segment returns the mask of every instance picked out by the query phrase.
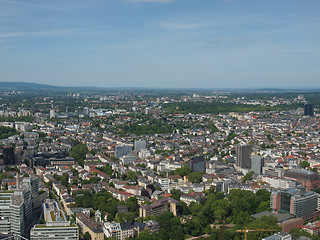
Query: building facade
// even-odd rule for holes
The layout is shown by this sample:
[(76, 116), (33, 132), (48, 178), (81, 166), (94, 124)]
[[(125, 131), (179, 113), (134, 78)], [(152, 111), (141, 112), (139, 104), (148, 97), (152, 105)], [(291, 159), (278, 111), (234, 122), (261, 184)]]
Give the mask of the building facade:
[(46, 223), (44, 224), (37, 224), (31, 229), (30, 234), (30, 240), (45, 240), (49, 239), (62, 240), (79, 240), (79, 234), (78, 227), (74, 224), (70, 224), (70, 222), (66, 219), (65, 215), (61, 209), (56, 201), (52, 199), (47, 199), (43, 204), (43, 213), (44, 219)]
[(237, 145), (236, 152), (237, 159), (236, 164), (238, 167), (243, 168), (251, 168), (251, 145)]

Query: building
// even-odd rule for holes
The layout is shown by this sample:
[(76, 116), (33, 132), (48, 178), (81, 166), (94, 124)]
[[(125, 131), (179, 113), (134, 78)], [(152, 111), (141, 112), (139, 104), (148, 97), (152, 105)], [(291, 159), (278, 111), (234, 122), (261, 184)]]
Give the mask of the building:
[(33, 211), (36, 206), (34, 203), (39, 196), (38, 194), (39, 188), (39, 179), (30, 177), (31, 178), (25, 178), (20, 182), (19, 177), (17, 174), (16, 190), (12, 190), (0, 191), (0, 234), (10, 234), (17, 235), (26, 236), (25, 227), (32, 221), (32, 217)]
[(4, 147), (2, 151), (2, 156), (0, 154), (0, 159), (2, 158), (3, 160), (3, 165), (11, 165), (15, 164), (15, 155), (14, 148), (12, 147)]
[(312, 171), (310, 171), (303, 169), (291, 169), (293, 170), (288, 170), (284, 172), (284, 176), (282, 177), (289, 179), (297, 181), (301, 183), (307, 190), (307, 191), (311, 191), (312, 189), (319, 188), (320, 186), (320, 179), (319, 174), (316, 173)]
[(48, 115), (50, 115), (50, 119), (53, 118), (57, 117), (56, 116), (55, 110), (50, 110), (50, 114)]
[(104, 233), (107, 238), (114, 238), (118, 240), (123, 240), (127, 239), (135, 237), (134, 236), (134, 227), (131, 223), (127, 222), (123, 223), (114, 223), (106, 222), (103, 227)]
[(314, 109), (313, 104), (305, 104), (304, 107), (304, 114), (305, 116), (309, 116), (313, 117), (314, 115)]
[(285, 232), (279, 232), (277, 233), (276, 233), (270, 236), (264, 238), (261, 240), (291, 240), (293, 239), (291, 235)]
[(84, 107), (83, 113), (85, 114), (83, 115), (89, 115), (89, 108), (88, 107)]
[(160, 227), (157, 221), (151, 220), (146, 220), (148, 221), (140, 222), (135, 222), (134, 225), (134, 231), (135, 231), (134, 235), (135, 237), (139, 236), (140, 232), (147, 229), (150, 233), (153, 233), (158, 232), (158, 231)]
[(79, 231), (77, 225), (73, 224), (70, 224), (70, 221), (67, 221), (65, 215), (61, 209), (56, 201), (52, 199), (47, 199), (43, 204), (43, 213), (44, 219), (46, 223), (44, 224), (37, 224), (31, 229), (30, 236), (30, 240), (44, 240), (48, 239), (63, 240), (79, 240)]
[(264, 164), (264, 160), (261, 156), (257, 155), (255, 155), (251, 157), (251, 170), (257, 174), (261, 175), (260, 174), (262, 173), (262, 169)]
[(140, 212), (139, 217), (145, 217), (153, 215), (156, 217), (162, 214), (163, 212), (170, 211), (176, 216), (177, 214), (177, 210), (176, 206), (178, 202), (177, 200), (170, 198), (163, 198), (165, 199), (158, 200), (156, 203), (148, 205), (144, 205), (140, 207)]
[(132, 152), (132, 146), (128, 145), (117, 145), (115, 148), (115, 157), (119, 159), (121, 157), (122, 157), (126, 155), (130, 155)]
[(206, 166), (204, 156), (194, 156), (196, 157), (192, 157), (188, 162), (190, 168), (192, 172), (206, 172)]
[(70, 157), (68, 157), (65, 153), (59, 152), (53, 152), (55, 153), (49, 152), (43, 152), (45, 153), (41, 153), (30, 155), (28, 155), (27, 158), (26, 158), (30, 167), (40, 166), (45, 167), (49, 165), (55, 166), (58, 165), (72, 165), (76, 162), (74, 158)]
[(134, 155), (125, 155), (121, 157), (120, 156), (120, 161), (121, 161), (123, 165), (128, 165), (133, 164), (139, 159)]
[(272, 191), (270, 198), (270, 207), (274, 212), (279, 213), (289, 213), (298, 217), (302, 217), (313, 213), (316, 211), (318, 202), (318, 194), (314, 192), (310, 191), (311, 192), (306, 192), (302, 190), (293, 188), (288, 189), (284, 190)]
[(162, 190), (165, 191), (167, 191), (169, 188), (169, 179), (167, 178), (159, 178), (158, 180)]
[(192, 193), (183, 193), (180, 198), (180, 202), (181, 201), (185, 202), (188, 206), (193, 202), (199, 203), (200, 204), (203, 200), (204, 202), (205, 196), (202, 192), (194, 192)]
[(146, 149), (146, 141), (144, 140), (135, 140), (134, 145), (134, 151), (137, 153), (141, 151), (139, 150)]
[(76, 215), (76, 223), (79, 225), (81, 234), (85, 234), (87, 231), (90, 235), (92, 240), (104, 240), (104, 232), (102, 226), (95, 222), (89, 217), (88, 217), (82, 212), (81, 212)]
[(236, 163), (236, 167), (237, 166), (241, 168), (251, 168), (251, 145), (237, 145), (236, 152), (237, 159)]
[(282, 178), (284, 174), (285, 170), (280, 166), (272, 167), (266, 166), (262, 168), (262, 171), (263, 175), (275, 177), (279, 177)]

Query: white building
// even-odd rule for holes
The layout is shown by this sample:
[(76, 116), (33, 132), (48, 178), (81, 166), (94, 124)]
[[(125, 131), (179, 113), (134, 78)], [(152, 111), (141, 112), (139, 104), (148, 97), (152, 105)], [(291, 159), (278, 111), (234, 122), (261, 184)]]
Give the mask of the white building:
[(169, 188), (169, 179), (167, 178), (159, 178), (158, 180), (160, 185), (162, 189), (162, 190), (167, 191)]
[(56, 201), (52, 199), (47, 199), (43, 204), (43, 211), (44, 217), (46, 224), (38, 224), (34, 226), (31, 230), (30, 235), (30, 240), (43, 240), (47, 239), (64, 240), (79, 240), (79, 233), (77, 225), (69, 223), (71, 222), (67, 220), (63, 212)]
[(25, 236), (26, 234), (25, 230), (25, 226), (32, 221), (32, 217), (33, 209), (37, 206), (36, 201), (39, 196), (38, 194), (39, 188), (39, 178), (24, 178), (21, 183), (17, 174), (17, 190), (10, 190), (0, 191), (0, 233), (5, 234), (9, 234)]
[(115, 238), (119, 240), (123, 240), (134, 237), (134, 228), (132, 224), (127, 222), (123, 223), (115, 223), (105, 222), (103, 227), (104, 233), (107, 238), (111, 238), (111, 237)]
[(57, 117), (56, 116), (55, 110), (50, 110), (50, 119), (53, 118)]

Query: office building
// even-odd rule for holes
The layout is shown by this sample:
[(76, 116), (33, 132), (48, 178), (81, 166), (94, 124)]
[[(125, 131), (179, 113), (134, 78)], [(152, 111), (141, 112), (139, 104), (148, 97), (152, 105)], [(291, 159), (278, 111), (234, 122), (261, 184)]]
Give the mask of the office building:
[(260, 174), (262, 173), (262, 169), (264, 164), (264, 160), (261, 156), (257, 155), (255, 155), (251, 157), (251, 170), (257, 174), (261, 175)]
[(170, 198), (165, 198), (157, 201), (156, 203), (148, 205), (144, 205), (140, 207), (140, 213), (139, 217), (145, 217), (153, 215), (156, 217), (162, 214), (163, 212), (170, 211), (176, 216), (177, 214), (176, 206), (178, 202), (177, 200)]
[(84, 107), (84, 115), (89, 115), (89, 108), (88, 107)]
[(305, 192), (304, 190), (291, 188), (284, 190), (278, 190), (271, 193), (270, 200), (270, 207), (274, 212), (279, 213), (289, 213), (298, 217), (303, 217), (313, 213), (316, 211), (318, 202), (318, 196), (315, 192), (309, 191), (311, 192)]
[(190, 168), (192, 172), (206, 172), (206, 166), (204, 156), (194, 156), (196, 157), (192, 157), (188, 162)]
[(0, 154), (0, 159), (2, 158), (3, 160), (3, 165), (14, 165), (15, 163), (15, 156), (14, 147), (3, 147), (2, 154), (2, 156)]
[(130, 155), (132, 152), (132, 146), (130, 145), (117, 145), (115, 148), (115, 157), (119, 159), (119, 158), (124, 156), (126, 155)]
[(25, 228), (32, 220), (33, 215), (33, 211), (36, 206), (34, 203), (39, 196), (38, 194), (39, 188), (39, 179), (30, 177), (31, 178), (25, 178), (20, 182), (18, 175), (17, 176), (16, 190), (10, 190), (0, 191), (0, 234), (11, 234), (15, 235), (26, 236)]
[(50, 115), (50, 119), (57, 117), (56, 116), (55, 110), (50, 110), (50, 114), (48, 115)]
[(305, 116), (309, 116), (313, 117), (314, 115), (314, 111), (313, 104), (305, 104), (304, 107), (304, 114)]
[(158, 180), (162, 190), (165, 191), (167, 191), (169, 188), (169, 179), (167, 178), (159, 178)]
[(307, 191), (311, 191), (312, 189), (319, 188), (320, 186), (320, 179), (319, 174), (316, 173), (312, 171), (310, 171), (303, 169), (292, 169), (284, 172), (284, 178), (300, 182), (307, 190)]
[(66, 219), (65, 215), (61, 209), (56, 201), (52, 199), (47, 199), (43, 204), (43, 213), (44, 219), (46, 223), (44, 224), (37, 224), (31, 229), (30, 236), (30, 240), (45, 240), (49, 239), (62, 240), (79, 240), (79, 233), (77, 225), (71, 223)]
[(237, 145), (236, 152), (237, 159), (236, 166), (240, 167), (241, 168), (251, 168), (251, 145)]
[(27, 160), (30, 167), (40, 166), (44, 167), (48, 167), (46, 166), (50, 165), (54, 166), (59, 165), (72, 165), (76, 162), (74, 158), (70, 157), (68, 157), (66, 153), (60, 152), (53, 152), (55, 153), (49, 152), (44, 152), (42, 153), (35, 154), (31, 155), (28, 155), (26, 159)]
[(278, 165), (274, 167), (267, 166), (263, 167), (262, 170), (263, 175), (274, 177), (278, 177), (282, 178), (284, 174), (285, 171), (282, 166), (278, 166)]
[(146, 149), (146, 141), (144, 140), (135, 140), (134, 145), (134, 151), (137, 153), (141, 151), (139, 150)]

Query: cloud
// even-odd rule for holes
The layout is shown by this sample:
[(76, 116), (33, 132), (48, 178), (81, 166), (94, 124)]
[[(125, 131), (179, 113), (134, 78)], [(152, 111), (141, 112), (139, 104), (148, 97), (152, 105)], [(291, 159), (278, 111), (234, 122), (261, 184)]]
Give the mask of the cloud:
[(169, 3), (173, 1), (174, 0), (126, 0), (124, 1), (131, 2), (154, 2), (165, 3)]
[(172, 23), (166, 22), (159, 23), (161, 24), (159, 25), (163, 28), (169, 29), (172, 30), (189, 30), (196, 29), (200, 28), (204, 26), (204, 24), (199, 24), (195, 23), (191, 24)]

